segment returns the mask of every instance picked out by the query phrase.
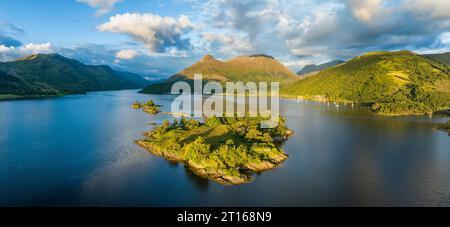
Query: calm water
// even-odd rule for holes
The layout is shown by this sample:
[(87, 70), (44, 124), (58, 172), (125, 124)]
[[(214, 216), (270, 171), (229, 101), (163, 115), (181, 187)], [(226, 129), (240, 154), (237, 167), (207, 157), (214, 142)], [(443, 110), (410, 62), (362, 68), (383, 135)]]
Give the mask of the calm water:
[(438, 206), (450, 206), (450, 138), (446, 133), (435, 130), (435, 123), (449, 120), (444, 117), (401, 117), (391, 118), (370, 115), (364, 108), (345, 106), (336, 107), (311, 102), (281, 101), (282, 114), (287, 117), (288, 126), (297, 132), (283, 148), (291, 157), (279, 168), (256, 176), (251, 184), (235, 186), (222, 186), (191, 174), (182, 165), (172, 164), (145, 151), (134, 144), (134, 140), (142, 138), (141, 133), (152, 128), (148, 123), (159, 123), (171, 117), (164, 115), (151, 116), (129, 106), (135, 100), (154, 99), (156, 103), (164, 105), (164, 111), (170, 111), (171, 96), (150, 96), (138, 94), (134, 91), (94, 92), (86, 96), (78, 95), (47, 99), (0, 102), (0, 206), (321, 206), (413, 206), (417, 205)]

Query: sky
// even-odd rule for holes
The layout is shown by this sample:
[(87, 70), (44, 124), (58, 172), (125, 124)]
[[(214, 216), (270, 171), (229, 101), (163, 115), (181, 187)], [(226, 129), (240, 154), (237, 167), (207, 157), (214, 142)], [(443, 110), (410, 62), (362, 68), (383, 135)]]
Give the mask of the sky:
[(40, 0), (0, 0), (0, 61), (9, 61), (35, 53), (58, 53), (87, 64), (100, 65), (109, 65), (118, 70), (140, 73), (151, 79), (158, 79), (169, 76), (196, 62), (208, 53), (223, 61), (240, 55), (265, 54), (273, 56), (290, 69), (297, 71), (307, 64), (318, 64), (333, 60), (346, 60), (369, 51), (387, 50), (391, 51), (407, 49), (419, 53), (437, 53), (450, 51), (450, 1), (445, 0), (230, 0)]

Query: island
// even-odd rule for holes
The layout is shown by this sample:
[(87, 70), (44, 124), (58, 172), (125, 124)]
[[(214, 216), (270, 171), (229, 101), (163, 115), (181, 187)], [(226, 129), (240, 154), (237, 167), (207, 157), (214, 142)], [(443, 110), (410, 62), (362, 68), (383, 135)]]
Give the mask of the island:
[(156, 105), (153, 100), (150, 100), (144, 103), (141, 103), (137, 101), (132, 104), (132, 108), (137, 109), (143, 109), (144, 112), (154, 115), (160, 113), (160, 106)]
[(236, 185), (250, 182), (253, 173), (261, 172), (275, 168), (289, 157), (279, 148), (294, 132), (286, 127), (285, 119), (280, 117), (279, 125), (275, 128), (265, 129), (260, 127), (260, 118), (236, 117), (210, 117), (202, 123), (198, 120), (184, 118), (171, 122), (167, 120), (150, 132), (144, 133), (145, 139), (135, 142), (155, 155), (163, 157), (168, 160), (183, 163), (197, 175), (207, 178), (224, 185)]

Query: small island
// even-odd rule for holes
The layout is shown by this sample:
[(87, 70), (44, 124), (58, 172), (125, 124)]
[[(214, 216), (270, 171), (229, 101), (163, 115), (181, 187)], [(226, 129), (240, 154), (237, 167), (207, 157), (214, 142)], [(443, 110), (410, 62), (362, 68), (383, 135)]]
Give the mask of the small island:
[(276, 128), (264, 129), (260, 127), (260, 118), (239, 117), (212, 117), (207, 119), (202, 123), (194, 119), (187, 119), (183, 117), (179, 122), (176, 118), (172, 123), (166, 120), (160, 126), (149, 132), (145, 133), (146, 139), (135, 142), (154, 154), (171, 161), (182, 162), (197, 175), (208, 178), (225, 185), (236, 185), (250, 182), (253, 173), (269, 170), (276, 167), (289, 157), (279, 147), (294, 133), (286, 127), (284, 118), (280, 118), (280, 123)]
[(447, 121), (447, 123), (440, 124), (438, 128), (443, 131), (446, 131), (449, 135), (450, 137), (450, 121)]
[(154, 115), (159, 113), (161, 112), (159, 106), (155, 104), (153, 100), (150, 100), (144, 103), (141, 103), (137, 101), (132, 104), (132, 108), (137, 109), (143, 109), (144, 112)]

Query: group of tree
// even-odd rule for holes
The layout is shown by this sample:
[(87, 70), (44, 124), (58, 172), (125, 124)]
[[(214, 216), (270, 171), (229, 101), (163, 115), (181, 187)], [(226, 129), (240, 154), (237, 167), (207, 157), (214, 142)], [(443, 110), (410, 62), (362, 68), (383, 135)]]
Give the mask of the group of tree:
[(271, 161), (275, 155), (283, 154), (274, 141), (273, 137), (286, 137), (289, 129), (286, 127), (284, 118), (280, 118), (280, 122), (277, 128), (261, 128), (260, 118), (242, 117), (218, 117), (214, 116), (204, 120), (204, 123), (194, 119), (187, 119), (183, 116), (180, 120), (176, 119), (171, 122), (166, 120), (158, 127), (153, 130), (150, 136), (155, 142), (159, 148), (187, 162), (210, 169), (219, 170), (230, 176), (237, 176), (241, 175), (244, 169), (248, 169), (251, 163), (260, 163), (264, 161)]
[(137, 101), (132, 104), (132, 108), (136, 109), (140, 109), (142, 108), (144, 112), (146, 112), (150, 114), (156, 114), (161, 112), (159, 106), (155, 104), (153, 100), (149, 100), (149, 101), (142, 103), (138, 101)]

